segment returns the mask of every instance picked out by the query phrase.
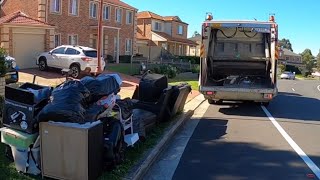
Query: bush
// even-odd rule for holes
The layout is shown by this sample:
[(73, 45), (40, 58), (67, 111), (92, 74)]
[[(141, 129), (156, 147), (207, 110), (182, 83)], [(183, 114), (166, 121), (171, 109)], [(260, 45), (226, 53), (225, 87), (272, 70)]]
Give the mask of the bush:
[(200, 73), (200, 65), (194, 65), (191, 70), (192, 73)]
[(159, 65), (161, 66), (157, 66), (152, 69), (152, 70), (154, 73), (166, 75), (167, 77), (171, 79), (172, 78), (176, 77), (176, 76), (178, 73), (178, 69), (175, 67), (171, 65)]
[(119, 56), (119, 62), (122, 63), (131, 63), (131, 55), (123, 55)]
[(190, 60), (191, 64), (200, 64), (200, 57), (192, 56), (180, 56), (177, 58), (182, 59), (183, 59), (184, 62), (189, 62)]
[(5, 62), (5, 60), (7, 53), (5, 49), (4, 48), (0, 48), (0, 77), (6, 76), (5, 75), (7, 70)]

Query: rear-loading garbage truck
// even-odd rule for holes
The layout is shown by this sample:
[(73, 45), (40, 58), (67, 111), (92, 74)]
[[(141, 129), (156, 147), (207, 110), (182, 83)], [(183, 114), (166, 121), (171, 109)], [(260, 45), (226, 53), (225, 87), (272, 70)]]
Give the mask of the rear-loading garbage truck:
[(277, 43), (278, 43), (278, 27), (273, 14), (268, 21), (245, 21), (241, 20), (231, 21), (213, 20), (212, 15), (208, 14), (207, 18), (202, 25), (202, 41), (200, 51), (201, 61), (200, 65), (199, 86), (200, 91), (210, 104), (220, 103), (223, 101), (253, 101), (267, 106), (272, 99), (276, 96), (278, 91), (277, 86), (277, 61), (279, 54)]

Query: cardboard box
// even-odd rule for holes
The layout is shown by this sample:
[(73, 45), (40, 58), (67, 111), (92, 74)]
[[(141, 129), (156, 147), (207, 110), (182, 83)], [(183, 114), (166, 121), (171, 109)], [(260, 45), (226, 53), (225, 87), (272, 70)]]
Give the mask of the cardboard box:
[(42, 122), (40, 125), (41, 149), (42, 171), (42, 176), (58, 179), (71, 179), (69, 180), (78, 179), (84, 180), (91, 179), (97, 179), (101, 174), (103, 166), (103, 125), (101, 122), (97, 122), (88, 126), (82, 125), (79, 127), (74, 126), (75, 123), (60, 123)]

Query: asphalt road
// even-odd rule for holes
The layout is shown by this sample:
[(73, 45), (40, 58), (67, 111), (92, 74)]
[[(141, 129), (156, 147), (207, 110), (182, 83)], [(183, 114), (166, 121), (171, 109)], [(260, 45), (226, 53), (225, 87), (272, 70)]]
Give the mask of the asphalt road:
[(319, 89), (320, 81), (282, 80), (279, 83), (279, 94), (270, 104), (266, 109), (254, 104), (239, 104), (231, 103), (220, 105), (209, 105), (206, 103), (202, 105), (193, 118), (187, 123), (182, 131), (174, 138), (168, 148), (153, 166), (144, 179), (174, 179), (178, 180), (193, 179), (205, 180), (210, 179), (224, 180), (231, 179), (247, 179), (262, 180), (266, 179), (281, 180), (288, 179), (292, 180), (299, 179), (317, 179), (320, 175), (320, 145), (319, 141), (320, 133), (320, 91)]

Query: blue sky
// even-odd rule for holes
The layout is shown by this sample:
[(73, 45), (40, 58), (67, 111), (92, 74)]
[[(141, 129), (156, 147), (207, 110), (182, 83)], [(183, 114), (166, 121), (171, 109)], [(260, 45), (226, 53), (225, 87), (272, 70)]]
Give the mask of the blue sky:
[(141, 11), (147, 10), (163, 16), (177, 15), (185, 22), (189, 24), (188, 33), (188, 37), (191, 36), (194, 31), (200, 31), (202, 21), (204, 20), (205, 14), (207, 12), (213, 13), (213, 17), (220, 20), (237, 19), (248, 19), (267, 20), (270, 13), (275, 13), (277, 22), (279, 25), (279, 38), (289, 38), (292, 44), (294, 52), (300, 53), (307, 48), (311, 49), (314, 56), (318, 54), (320, 47), (320, 0), (257, 0), (253, 1), (243, 0), (122, 0), (125, 2), (135, 7)]

